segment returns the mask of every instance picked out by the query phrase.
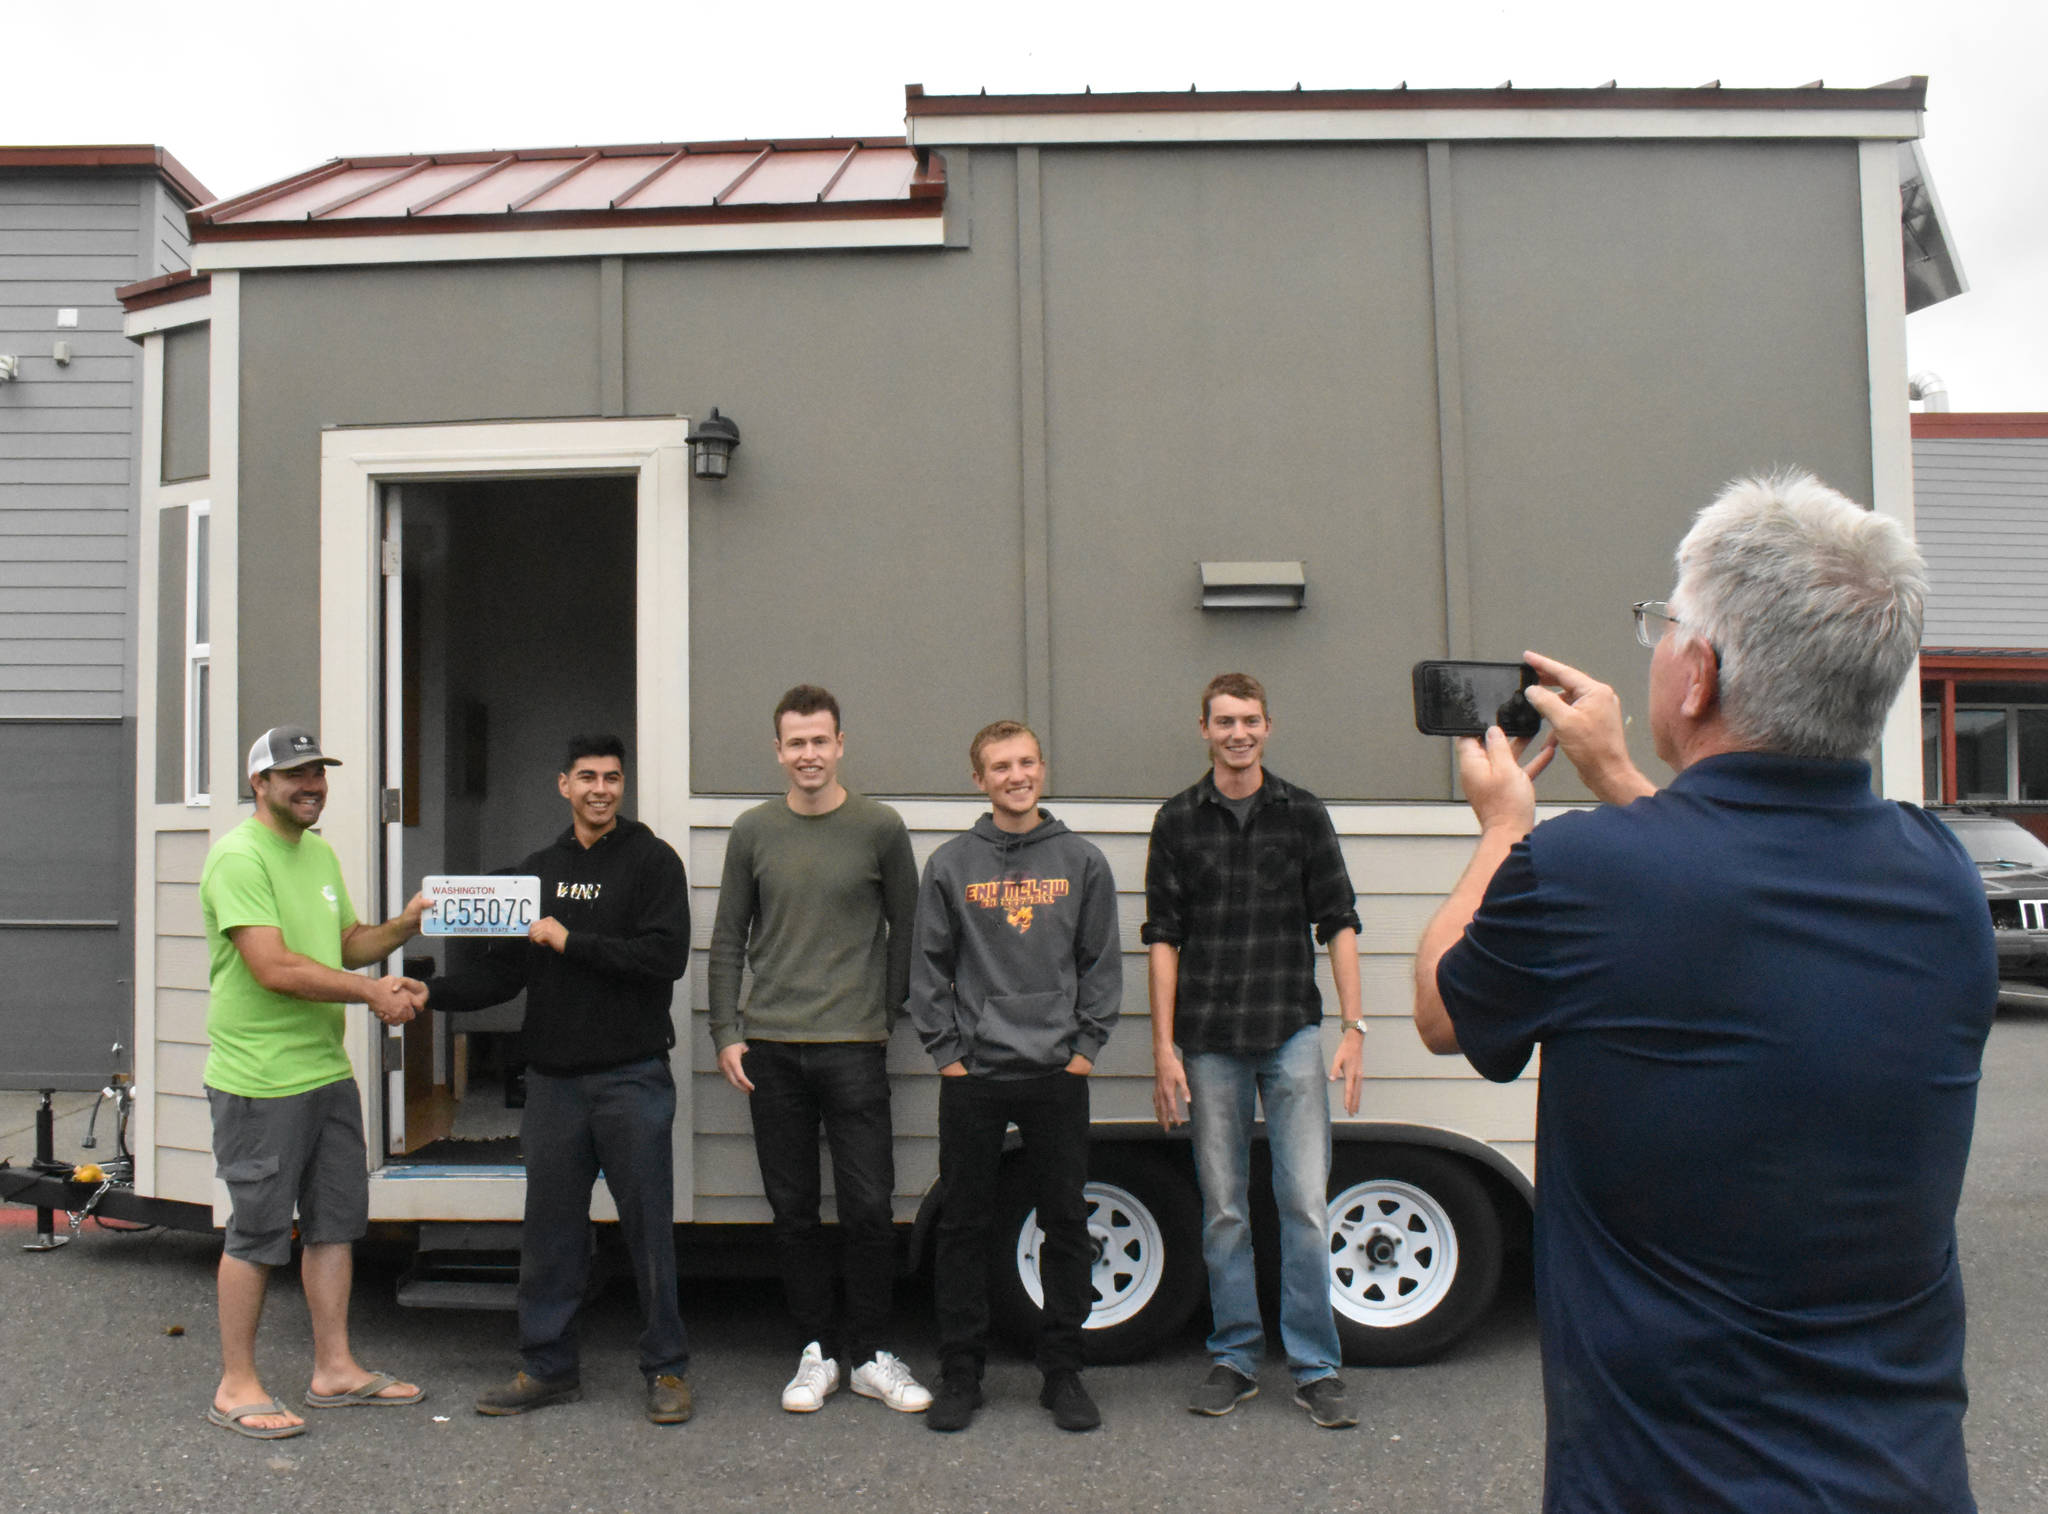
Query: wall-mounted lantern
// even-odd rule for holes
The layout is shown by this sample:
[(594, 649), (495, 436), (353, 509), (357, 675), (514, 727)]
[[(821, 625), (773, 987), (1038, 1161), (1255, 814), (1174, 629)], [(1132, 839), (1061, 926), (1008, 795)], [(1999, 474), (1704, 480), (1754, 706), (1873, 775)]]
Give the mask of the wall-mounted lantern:
[(1202, 609), (1300, 611), (1305, 601), (1305, 563), (1299, 562), (1202, 561), (1200, 567)]
[(731, 453), (740, 445), (740, 432), (735, 422), (721, 414), (715, 405), (703, 421), (692, 426), (685, 439), (694, 449), (693, 471), (697, 478), (722, 479), (728, 475)]

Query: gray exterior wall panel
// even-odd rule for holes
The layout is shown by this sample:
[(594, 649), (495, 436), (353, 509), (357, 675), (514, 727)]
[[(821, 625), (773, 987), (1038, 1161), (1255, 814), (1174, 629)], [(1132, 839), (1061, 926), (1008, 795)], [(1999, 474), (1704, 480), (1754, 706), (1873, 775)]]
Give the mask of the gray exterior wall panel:
[[(1359, 710), (1399, 712), (1408, 699), (1410, 662), (1444, 653), (1443, 570), (1427, 196), (1421, 147), (1192, 148), (1044, 153), (1047, 409), (1055, 773), (1064, 792), (1139, 798), (1170, 793), (1198, 776), (1205, 754), (1194, 729), (1201, 686), (1215, 673), (1238, 667), (1261, 676), (1276, 708), (1275, 768), (1330, 797), (1442, 797), (1443, 755), (1396, 719), (1359, 721)], [(1196, 563), (1201, 560), (1304, 560), (1309, 587), (1300, 613), (1202, 611)]]
[(1922, 640), (1927, 647), (2048, 650), (2048, 510), (2048, 438), (1917, 438), (1913, 444), (1916, 530), (1929, 567), (1930, 587)]
[[(10, 990), (0, 997), (0, 1088), (97, 1088), (115, 1064), (108, 1050), (114, 1041), (131, 1042), (133, 849), (128, 794), (133, 792), (133, 726), (119, 721), (50, 719), (0, 722), (0, 854), (9, 864), (0, 871), (0, 949), (8, 965)], [(49, 775), (59, 772), (81, 792), (107, 797), (108, 802), (84, 805), (51, 803), (47, 791)]]
[(184, 776), (184, 724), (188, 526), (188, 509), (182, 505), (158, 511), (157, 653), (154, 674), (157, 681), (155, 748), (155, 799), (160, 804), (180, 803), (186, 799)]
[(208, 324), (167, 331), (163, 340), (163, 398), (161, 476), (164, 482), (201, 478), (209, 472), (210, 380), (211, 333)]
[[(144, 256), (139, 233), (159, 194), (154, 176), (17, 170), (0, 174), (0, 349), (21, 355), (21, 378), (0, 388), (0, 714), (13, 718), (123, 717), (135, 709), (127, 637), (133, 602), (133, 533), (139, 350), (124, 339), (114, 287), (158, 270), (153, 256)], [(51, 349), (59, 339), (70, 345), (71, 361), (58, 365)], [(76, 327), (57, 326), (59, 307), (80, 312)], [(106, 615), (118, 618), (110, 635), (96, 629)]]
[(243, 274), (241, 278), (241, 450), (239, 488), (248, 519), (241, 531), (237, 582), (244, 624), (267, 628), (240, 643), (238, 697), (244, 748), (266, 726), (288, 718), (311, 721), (318, 713), (319, 433), (324, 427), (596, 414), (597, 278), (594, 261)]
[(799, 681), (823, 682), (841, 698), (848, 728), (847, 779), (874, 792), (955, 794), (968, 790), (966, 747), (976, 727), (1023, 709), (1024, 659), (1019, 523), (1014, 190), (1008, 155), (976, 156), (974, 251), (628, 261), (625, 293), (627, 410), (703, 416), (714, 403), (737, 419), (744, 438), (729, 480), (693, 489), (691, 586), (693, 785), (701, 792), (763, 792), (783, 786), (769, 750), (769, 713), (783, 689)]
[[(1629, 707), (1640, 710), (1647, 658), (1633, 642), (1627, 604), (1666, 595), (1673, 582), (1672, 552), (1694, 513), (1731, 477), (1788, 465), (1808, 468), (1855, 499), (1870, 499), (1870, 426), (1857, 147), (1851, 145), (1671, 144), (1459, 145), (1452, 154), (1467, 445), (1474, 656), (1509, 660), (1531, 645), (1615, 681)], [(1634, 754), (1648, 772), (1661, 775), (1642, 719), (1633, 724)]]

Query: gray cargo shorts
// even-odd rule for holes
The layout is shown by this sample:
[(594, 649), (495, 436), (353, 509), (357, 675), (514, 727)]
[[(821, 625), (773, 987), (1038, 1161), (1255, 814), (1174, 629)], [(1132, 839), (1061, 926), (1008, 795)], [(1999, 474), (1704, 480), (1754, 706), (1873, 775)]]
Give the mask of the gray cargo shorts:
[(352, 1077), (295, 1095), (271, 1098), (248, 1098), (208, 1087), (218, 1177), (226, 1183), (233, 1207), (224, 1242), (227, 1255), (256, 1264), (274, 1266), (289, 1262), (294, 1210), (298, 1214), (300, 1240), (306, 1244), (350, 1243), (367, 1231), (368, 1192), (366, 1156), (357, 1085)]

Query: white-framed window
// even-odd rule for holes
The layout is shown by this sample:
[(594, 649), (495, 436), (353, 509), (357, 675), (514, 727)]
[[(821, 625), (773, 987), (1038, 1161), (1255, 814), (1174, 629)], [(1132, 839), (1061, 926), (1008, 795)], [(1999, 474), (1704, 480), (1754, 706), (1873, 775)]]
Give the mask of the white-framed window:
[(210, 804), (210, 741), (211, 691), (209, 601), (210, 579), (210, 505), (203, 501), (192, 503), (187, 514), (185, 618), (185, 788), (188, 805)]

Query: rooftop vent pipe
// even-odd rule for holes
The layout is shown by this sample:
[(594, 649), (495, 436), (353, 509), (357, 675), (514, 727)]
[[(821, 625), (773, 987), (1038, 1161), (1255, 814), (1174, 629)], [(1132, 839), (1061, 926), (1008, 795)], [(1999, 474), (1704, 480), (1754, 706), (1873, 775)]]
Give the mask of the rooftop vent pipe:
[(1945, 383), (1939, 375), (1927, 370), (1909, 377), (1909, 399), (1923, 402), (1924, 410), (1928, 412), (1947, 412), (1951, 408)]

